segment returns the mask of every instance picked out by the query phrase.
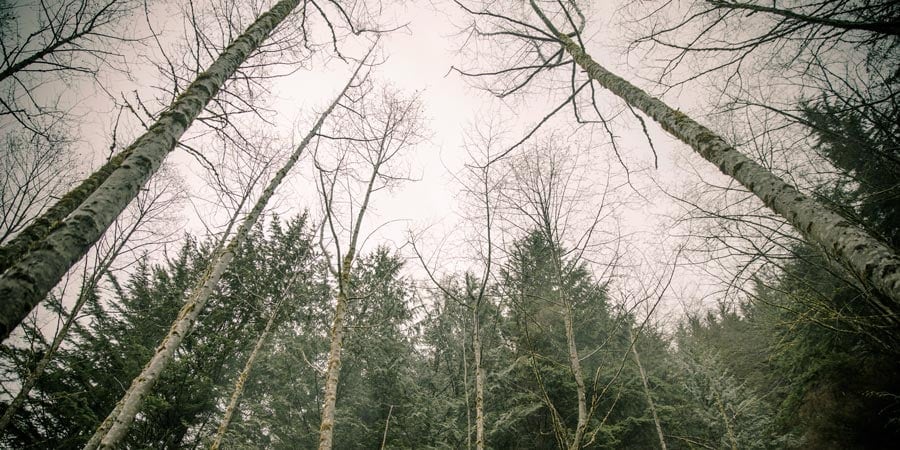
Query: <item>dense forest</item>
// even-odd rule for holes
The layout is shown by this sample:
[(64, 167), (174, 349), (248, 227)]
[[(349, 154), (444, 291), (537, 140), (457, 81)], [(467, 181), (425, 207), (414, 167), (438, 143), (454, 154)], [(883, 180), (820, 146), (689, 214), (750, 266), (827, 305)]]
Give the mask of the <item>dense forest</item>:
[(0, 330), (0, 448), (547, 449), (888, 449), (900, 443), (900, 3), (886, 0), (718, 0), (603, 2), (572, 0), (193, 0), (0, 0)]

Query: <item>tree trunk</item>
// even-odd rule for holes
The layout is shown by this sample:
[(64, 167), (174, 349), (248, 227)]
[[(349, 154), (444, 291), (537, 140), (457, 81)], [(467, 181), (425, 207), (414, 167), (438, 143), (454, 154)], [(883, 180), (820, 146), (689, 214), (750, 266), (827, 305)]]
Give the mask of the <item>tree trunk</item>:
[(900, 301), (900, 256), (890, 247), (821, 204), (803, 194), (754, 161), (739, 152), (720, 137), (684, 114), (674, 109), (618, 76), (608, 71), (592, 59), (583, 48), (565, 34), (558, 31), (532, 0), (532, 7), (578, 65), (596, 82), (658, 122), (665, 130), (693, 148), (696, 152), (754, 193), (770, 208), (788, 221), (811, 242), (817, 244), (829, 255), (835, 258), (854, 275), (895, 302), (883, 313), (896, 316)]
[[(266, 324), (246, 362), (244, 367), (236, 381), (233, 392), (225, 411), (213, 441), (210, 446), (210, 450), (218, 450), (227, 431), (229, 426), (238, 402), (244, 390), (244, 386), (263, 346), (270, 333), (282, 300), (289, 294), (285, 292), (276, 304)], [(292, 280), (288, 285), (286, 290), (291, 288), (294, 284)]]
[(463, 321), (462, 329), (463, 331), (463, 336), (461, 348), (462, 352), (463, 378), (463, 391), (466, 409), (466, 449), (471, 450), (472, 439), (471, 408), (470, 395), (468, 389), (468, 371), (467, 350), (466, 352), (467, 344), (465, 338), (465, 325)]
[(567, 300), (563, 300), (564, 310), (563, 312), (569, 358), (570, 362), (570, 368), (576, 383), (578, 407), (578, 417), (575, 433), (569, 449), (578, 450), (587, 425), (587, 413), (586, 390), (585, 384), (574, 334), (573, 312), (571, 306)]
[(480, 333), (479, 309), (477, 304), (473, 312), (473, 346), (474, 360), (475, 382), (476, 436), (475, 445), (476, 450), (483, 450), (485, 442), (484, 437), (484, 372), (482, 366), (482, 347)]
[(383, 450), (386, 448), (386, 442), (387, 440), (389, 423), (394, 405), (390, 405), (388, 414), (386, 419), (384, 433), (383, 432), (383, 437), (380, 449)]
[(646, 374), (640, 361), (639, 354), (636, 347), (636, 342), (632, 336), (630, 328), (629, 330), (629, 339), (632, 343), (631, 348), (635, 362), (638, 368), (649, 409), (650, 409), (660, 444), (661, 450), (667, 450), (666, 444), (663, 431), (661, 425), (649, 387)]
[(174, 148), (177, 141), (216, 93), (222, 85), (298, 4), (300, 0), (282, 0), (270, 10), (259, 17), (241, 36), (231, 43), (209, 68), (197, 78), (142, 136), (122, 152), (128, 155), (117, 168), (64, 221), (0, 276), (0, 339), (4, 339), (47, 294), (60, 280), (67, 270), (80, 259), (131, 201), (135, 198), (139, 190), (157, 170), (168, 153)]
[(114, 448), (124, 436), (142, 404), (144, 396), (148, 394), (186, 335), (190, 333), (197, 318), (234, 256), (234, 253), (242, 243), (261, 215), (268, 201), (287, 174), (296, 163), (305, 148), (321, 127), (325, 119), (333, 110), (351, 84), (363, 63), (361, 62), (348, 83), (325, 112), (321, 114), (314, 126), (297, 147), (283, 167), (277, 172), (240, 226), (231, 242), (220, 251), (215, 252), (205, 274), (191, 290), (192, 294), (179, 313), (170, 330), (140, 374), (134, 380), (131, 386), (85, 447), (85, 450), (99, 448)]
[[(333, 440), (338, 382), (341, 366), (341, 357), (343, 341), (344, 317), (346, 312), (354, 259), (356, 255), (358, 240), (362, 225), (379, 173), (385, 155), (381, 154), (372, 163), (372, 172), (368, 181), (360, 208), (356, 215), (350, 237), (350, 241), (340, 265), (336, 270), (338, 279), (338, 293), (336, 297), (335, 313), (331, 333), (331, 339), (323, 400), (322, 416), (320, 425), (319, 442), (319, 450), (331, 450), (333, 446)], [(388, 135), (383, 135), (379, 147), (382, 152), (386, 148), (384, 140)], [(333, 220), (334, 211), (327, 209), (326, 214), (329, 221)]]
[(83, 284), (78, 297), (69, 314), (56, 334), (53, 340), (25, 381), (18, 392), (0, 418), (0, 435), (5, 430), (18, 410), (23, 406), (29, 394), (68, 334), (70, 328), (76, 320), (81, 309), (89, 297), (89, 291), (95, 288), (98, 281), (106, 272), (111, 264), (127, 242), (126, 237), (107, 258)]
[(134, 148), (130, 147), (113, 156), (105, 164), (74, 188), (67, 193), (12, 239), (0, 248), (0, 275), (4, 272), (27, 253), (31, 246), (45, 238), (54, 228), (88, 198), (130, 154)]
[(127, 232), (113, 240), (110, 249), (100, 257), (90, 276), (84, 277), (80, 291), (75, 303), (50, 345), (29, 375), (14, 398), (0, 418), (0, 435), (6, 428), (11, 420), (27, 399), (29, 394), (68, 334), (89, 296), (90, 291), (94, 289), (99, 281), (107, 272), (112, 264), (125, 248), (134, 234), (144, 222), (145, 212), (157, 205), (152, 201), (143, 207), (138, 219)]
[[(335, 421), (335, 414), (337, 390), (341, 364), (341, 356), (343, 340), (344, 317), (347, 305), (347, 296), (343, 290), (339, 290), (336, 301), (335, 314), (331, 331), (331, 340), (324, 391), (324, 399), (319, 439), (319, 450), (330, 450), (333, 446), (333, 432)], [(349, 272), (340, 274), (344, 281), (349, 282)]]

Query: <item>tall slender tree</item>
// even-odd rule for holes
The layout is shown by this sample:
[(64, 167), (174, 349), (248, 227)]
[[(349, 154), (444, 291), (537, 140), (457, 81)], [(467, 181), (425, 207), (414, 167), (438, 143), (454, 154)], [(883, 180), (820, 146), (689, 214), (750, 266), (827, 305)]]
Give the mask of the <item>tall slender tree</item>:
[[(872, 298), (883, 315), (895, 318), (900, 310), (900, 257), (894, 249), (782, 180), (760, 164), (744, 155), (718, 135), (686, 115), (611, 72), (596, 62), (587, 51), (582, 36), (586, 20), (576, 1), (541, 2), (529, 0), (528, 12), (517, 16), (514, 8), (504, 11), (490, 3), (479, 9), (457, 2), (476, 18), (475, 33), (489, 39), (512, 39), (523, 44), (529, 62), (522, 64), (520, 59), (504, 70), (464, 74), (477, 77), (516, 74), (519, 78), (499, 94), (507, 95), (520, 89), (541, 72), (563, 67), (572, 70), (572, 93), (551, 115), (570, 103), (574, 104), (577, 96), (588, 86), (593, 93), (595, 83), (622, 99), (631, 108), (639, 110), (659, 123), (662, 128), (695, 150), (698, 154), (751, 191), (767, 206), (790, 222), (797, 231), (836, 260), (853, 275), (891, 300), (889, 305)], [(576, 68), (587, 74), (587, 81), (575, 82)], [(544, 10), (549, 7), (555, 8), (549, 13)], [(488, 23), (480, 26), (479, 20)]]
[[(482, 162), (490, 160), (498, 144), (500, 134), (493, 123), (483, 127), (475, 123), (467, 137), (466, 148), (471, 162), (466, 167), (464, 177), (459, 181), (466, 195), (466, 200), (471, 207), (473, 233), (477, 238), (467, 238), (467, 243), (473, 247), (475, 259), (480, 266), (481, 274), (477, 275), (467, 272), (463, 276), (462, 292), (458, 292), (450, 287), (444, 286), (423, 256), (413, 239), (412, 247), (432, 283), (441, 291), (445, 298), (454, 301), (461, 307), (468, 309), (471, 314), (471, 331), (473, 362), (475, 409), (475, 450), (483, 450), (486, 444), (485, 427), (485, 395), (486, 375), (483, 361), (485, 350), (483, 346), (483, 322), (490, 299), (488, 286), (492, 277), (495, 257), (493, 240), (497, 199), (501, 182), (494, 174), (491, 167)], [(466, 398), (468, 404), (468, 386), (466, 386)], [(471, 434), (467, 439), (467, 446), (470, 445)]]
[[(357, 293), (352, 292), (351, 284), (355, 259), (359, 250), (361, 233), (373, 194), (391, 186), (404, 177), (394, 167), (407, 151), (419, 144), (422, 139), (421, 108), (418, 98), (403, 98), (388, 87), (376, 90), (369, 84), (364, 84), (357, 93), (358, 102), (344, 105), (337, 133), (326, 137), (335, 144), (334, 153), (326, 157), (321, 150), (317, 151), (315, 161), (325, 223), (322, 227), (323, 241), (327, 229), (335, 252), (330, 270), (337, 283), (334, 314), (330, 335), (329, 355), (327, 361), (319, 439), (319, 450), (330, 450), (334, 444), (335, 410), (348, 303)], [(340, 194), (348, 197), (351, 205), (347, 229), (342, 229), (342, 222), (339, 217)], [(344, 192), (340, 192), (340, 185), (352, 186), (355, 181), (357, 185)], [(352, 200), (357, 194), (362, 198), (356, 204)]]
[[(4, 339), (59, 281), (65, 272), (80, 259), (135, 196), (150, 176), (156, 172), (163, 160), (190, 125), (223, 84), (288, 15), (299, 4), (301, 0), (282, 0), (261, 16), (217, 58), (215, 62), (191, 84), (160, 118), (137, 140), (122, 152), (124, 156), (118, 166), (106, 164), (101, 170), (110, 169), (108, 175), (96, 177), (95, 182), (77, 187), (79, 194), (63, 197), (64, 203), (50, 209), (61, 211), (56, 217), (62, 222), (45, 223), (42, 233), (28, 234), (33, 241), (17, 247), (17, 252), (6, 257), (16, 258), (15, 262), (0, 275), (0, 338)], [(23, 255), (19, 252), (26, 249), (27, 253)], [(53, 231), (43, 236), (51, 227)]]
[(216, 251), (205, 274), (192, 289), (190, 296), (151, 360), (147, 364), (141, 374), (136, 377), (131, 386), (85, 447), (85, 449), (116, 447), (126, 433), (135, 416), (140, 410), (144, 397), (152, 388), (184, 338), (191, 330), (199, 315), (234, 256), (236, 250), (246, 238), (277, 189), (297, 162), (309, 143), (318, 132), (329, 115), (354, 82), (361, 68), (366, 64), (367, 54), (360, 62), (347, 83), (336, 98), (320, 116), (312, 128), (295, 149), (285, 163), (271, 180), (240, 225), (235, 235), (227, 245), (221, 245)]
[(218, 450), (221, 446), (244, 390), (244, 387), (257, 360), (271, 332), (280, 311), (281, 306), (297, 279), (296, 275), (291, 277), (290, 281), (286, 284), (284, 291), (275, 303), (264, 328), (258, 337), (254, 346), (234, 384), (233, 390), (226, 407), (222, 418), (217, 429), (209, 450)]

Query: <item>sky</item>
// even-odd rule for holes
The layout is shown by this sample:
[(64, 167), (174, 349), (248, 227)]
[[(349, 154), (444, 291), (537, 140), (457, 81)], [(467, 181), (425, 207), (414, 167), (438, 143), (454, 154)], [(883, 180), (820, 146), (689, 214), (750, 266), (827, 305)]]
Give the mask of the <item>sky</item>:
[[(468, 246), (475, 225), (463, 219), (467, 213), (459, 179), (468, 161), (463, 138), (471, 127), (495, 120), (504, 126), (506, 142), (515, 142), (559, 101), (559, 92), (538, 90), (512, 99), (498, 100), (472, 86), (468, 79), (450, 71), (451, 66), (464, 67), (470, 62), (461, 50), (460, 26), (467, 25), (469, 18), (453, 5), (423, 1), (389, 5), (384, 14), (389, 22), (406, 25), (381, 40), (381, 55), (386, 59), (377, 69), (377, 78), (405, 91), (417, 93), (423, 105), (429, 137), (409, 158), (409, 176), (414, 179), (388, 192), (377, 193), (363, 233), (367, 237), (363, 251), (384, 243), (397, 248), (409, 259), (407, 269), (410, 276), (424, 281), (424, 273), (406, 241), (413, 235), (438, 272), (480, 268), (480, 263), (469, 258), (476, 250)], [(575, 129), (570, 111), (564, 111), (537, 138), (551, 134), (562, 144), (585, 149), (578, 159), (584, 189), (590, 189), (604, 183), (606, 172), (612, 173), (616, 196), (623, 204), (616, 212), (617, 221), (601, 225), (628, 235), (623, 267), (618, 272), (614, 294), (620, 302), (659, 295), (643, 291), (672, 279), (671, 287), (664, 293), (656, 318), (669, 325), (687, 309), (696, 311), (701, 303), (714, 301), (719, 280), (707, 273), (712, 267), (683, 265), (673, 274), (670, 270), (680, 243), (671, 217), (680, 211), (660, 189), (680, 195), (694, 185), (697, 174), (721, 184), (726, 184), (718, 173), (647, 120), (659, 159), (659, 168), (653, 168), (653, 156), (637, 123), (616, 119), (615, 133), (621, 142), (625, 162), (631, 170), (631, 185), (624, 184), (624, 169), (615, 161), (607, 137), (597, 130)], [(44, 87), (55, 92), (70, 88), (72, 109), (81, 119), (79, 129), (82, 160), (96, 167), (105, 158), (117, 112), (106, 94), (132, 99), (137, 91), (145, 101), (160, 93), (149, 88), (160, 83), (154, 70), (141, 55), (152, 51), (144, 47), (120, 48), (121, 60), (131, 69), (125, 74), (114, 72), (102, 75), (104, 89), (82, 90), (59, 84)], [(313, 122), (315, 113), (323, 110), (346, 80), (353, 66), (335, 58), (314, 57), (304, 69), (273, 82), (267, 106), (274, 111), (272, 133), (287, 141), (297, 142)], [(640, 58), (620, 52), (626, 43), (616, 2), (606, 2), (593, 8), (585, 34), (591, 56), (637, 84), (649, 86), (641, 77)], [(174, 231), (203, 235), (206, 226), (224, 223), (221, 215), (209, 218), (210, 210), (200, 198), (209, 193), (201, 184), (202, 170), (193, 158), (178, 149), (168, 159), (168, 166), (182, 177), (185, 187), (196, 199), (185, 203)], [(318, 203), (308, 158), (280, 190), (270, 209), (284, 217), (308, 208), (318, 215)], [(176, 40), (184, 24), (171, 19), (178, 9), (171, 5), (157, 5), (151, 19), (165, 46)], [(664, 99), (683, 110), (690, 111), (700, 106), (695, 92), (672, 91)], [(126, 117), (119, 126), (120, 140), (137, 135), (141, 126)], [(621, 103), (601, 91), (599, 99), (604, 111), (621, 114)], [(356, 40), (342, 47), (347, 54), (361, 55), (365, 41)], [(595, 273), (604, 273), (604, 250), (597, 251)], [(591, 199), (581, 213), (591, 216)], [(680, 254), (677, 261), (684, 263), (691, 258)]]

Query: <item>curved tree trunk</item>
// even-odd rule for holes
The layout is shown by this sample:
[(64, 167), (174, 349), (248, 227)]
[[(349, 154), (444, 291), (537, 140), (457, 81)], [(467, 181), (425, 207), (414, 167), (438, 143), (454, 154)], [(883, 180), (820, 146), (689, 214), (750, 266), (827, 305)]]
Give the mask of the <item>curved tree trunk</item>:
[(115, 448), (124, 436), (142, 405), (144, 397), (148, 394), (186, 335), (190, 333), (196, 320), (234, 256), (234, 253), (243, 242), (261, 215), (265, 207), (277, 188), (296, 163), (307, 145), (318, 132), (327, 116), (331, 113), (352, 83), (363, 64), (364, 60), (357, 68), (350, 80), (327, 110), (321, 114), (313, 127), (296, 148), (288, 160), (270, 181), (250, 212), (244, 219), (234, 237), (228, 245), (214, 254), (205, 274), (191, 290), (192, 294), (182, 308), (167, 334), (156, 350), (153, 356), (141, 372), (133, 381), (131, 386), (85, 447), (85, 450), (100, 448)]
[(80, 259), (131, 201), (135, 198), (139, 190), (156, 171), (178, 140), (223, 84), (299, 3), (300, 0), (282, 0), (270, 10), (262, 15), (213, 62), (208, 69), (197, 78), (142, 136), (122, 152), (128, 154), (118, 167), (58, 226), (0, 276), (0, 339), (4, 339), (47, 294), (60, 280), (67, 270)]
[(484, 426), (484, 371), (482, 365), (482, 350), (479, 310), (477, 306), (473, 310), (473, 345), (474, 361), (475, 383), (475, 405), (476, 435), (475, 446), (476, 450), (483, 450), (485, 445)]
[(575, 340), (573, 311), (570, 304), (567, 299), (562, 299), (564, 311), (563, 312), (566, 335), (568, 355), (570, 362), (570, 368), (576, 383), (576, 387), (578, 414), (577, 422), (574, 436), (569, 449), (578, 450), (581, 446), (581, 442), (587, 426), (587, 418), (588, 414), (586, 396), (586, 387)]
[(558, 31), (532, 0), (532, 7), (548, 28), (552, 30), (562, 46), (591, 79), (655, 120), (668, 132), (690, 146), (705, 159), (750, 190), (770, 208), (789, 222), (811, 242), (816, 244), (837, 260), (855, 276), (893, 301), (893, 305), (884, 305), (872, 296), (868, 296), (882, 312), (889, 316), (896, 316), (900, 305), (900, 257), (895, 250), (818, 202), (803, 194), (751, 159), (745, 156), (712, 131), (675, 109), (607, 70), (591, 58), (582, 47), (567, 35)]
[(67, 193), (30, 224), (0, 248), (0, 275), (27, 253), (31, 246), (45, 238), (55, 227), (87, 199), (131, 153), (134, 147), (130, 147), (113, 156), (106, 163), (78, 185)]
[(629, 327), (629, 339), (632, 343), (631, 350), (641, 378), (644, 393), (646, 397), (649, 409), (650, 409), (660, 444), (661, 450), (667, 450), (665, 439), (661, 424), (656, 409), (655, 404), (652, 398), (646, 374), (641, 363), (635, 340), (632, 335), (631, 329)]
[[(244, 386), (257, 359), (261, 349), (269, 335), (278, 313), (282, 301), (288, 293), (284, 292), (281, 298), (276, 304), (265, 326), (247, 360), (243, 369), (237, 379), (231, 396), (213, 441), (210, 446), (210, 450), (218, 450), (228, 429), (235, 410), (244, 390)], [(290, 289), (294, 283), (294, 278), (288, 284), (285, 290)]]

